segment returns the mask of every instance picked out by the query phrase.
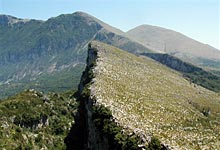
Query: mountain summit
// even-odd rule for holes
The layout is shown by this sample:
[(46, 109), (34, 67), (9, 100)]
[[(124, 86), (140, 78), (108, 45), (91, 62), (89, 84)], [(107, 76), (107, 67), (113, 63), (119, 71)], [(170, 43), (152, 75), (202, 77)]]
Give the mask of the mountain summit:
[[(126, 35), (130, 38), (138, 42), (151, 49), (156, 50), (170, 54), (174, 56), (176, 56), (184, 60), (201, 66), (204, 65), (208, 65), (204, 63), (206, 62), (204, 61), (213, 61), (220, 64), (220, 51), (206, 44), (201, 43), (175, 31), (155, 26), (147, 25), (141, 25), (127, 32)], [(219, 65), (218, 68), (220, 67)]]

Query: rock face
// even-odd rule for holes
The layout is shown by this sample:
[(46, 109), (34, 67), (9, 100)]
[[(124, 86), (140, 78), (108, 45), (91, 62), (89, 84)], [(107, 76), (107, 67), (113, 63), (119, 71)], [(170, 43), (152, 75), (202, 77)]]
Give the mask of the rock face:
[[(193, 84), (186, 80), (179, 74), (164, 66), (159, 64), (148, 58), (138, 57), (111, 46), (95, 41), (90, 44), (87, 62), (87, 67), (81, 79), (81, 83), (79, 87), (80, 97), (79, 95), (80, 107), (79, 114), (85, 129), (83, 133), (85, 137), (83, 149), (126, 149), (127, 146), (131, 149), (146, 149), (156, 145), (158, 149), (194, 149), (198, 148), (203, 149), (207, 148), (212, 149), (217, 149), (219, 145), (219, 119), (220, 97), (215, 93), (201, 87)], [(209, 113), (207, 116), (203, 112), (207, 109)]]
[(98, 150), (108, 150), (109, 148), (108, 141), (107, 143), (106, 137), (99, 135), (101, 134), (100, 132), (95, 125), (93, 121), (93, 116), (94, 112), (93, 111), (94, 99), (93, 99), (88, 95), (86, 95), (90, 93), (88, 92), (89, 93), (84, 92), (90, 89), (86, 89), (88, 88), (88, 83), (89, 85), (92, 81), (92, 75), (91, 73), (97, 59), (97, 50), (89, 46), (87, 63), (87, 67), (81, 79), (81, 81), (79, 91), (81, 94), (82, 95), (80, 101), (81, 101), (81, 105), (84, 105), (85, 112), (84, 116), (86, 121), (85, 120), (87, 132), (86, 134), (87, 136), (86, 145), (85, 149)]

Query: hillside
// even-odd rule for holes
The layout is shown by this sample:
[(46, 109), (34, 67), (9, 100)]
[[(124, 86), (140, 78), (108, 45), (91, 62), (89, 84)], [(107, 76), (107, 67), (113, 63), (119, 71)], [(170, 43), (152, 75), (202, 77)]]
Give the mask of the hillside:
[(63, 93), (61, 94), (51, 93), (47, 95), (37, 91), (33, 90), (27, 90), (20, 93), (3, 101), (0, 101), (0, 149), (5, 150), (13, 150), (42, 149), (54, 149), (58, 150), (65, 149), (66, 147), (64, 140), (68, 133), (71, 127), (74, 123), (73, 115), (75, 114), (77, 108), (77, 104), (74, 98), (71, 98), (73, 93), (69, 92)]
[(220, 92), (220, 78), (217, 74), (205, 71), (205, 70), (189, 63), (183, 61), (173, 56), (167, 54), (155, 53), (144, 53), (140, 54), (151, 58), (170, 68), (171, 68), (181, 73), (187, 79), (191, 82), (204, 87), (210, 90), (217, 92), (217, 93)]
[(88, 43), (93, 39), (105, 42), (134, 53), (150, 51), (142, 45), (131, 40), (121, 35), (121, 31), (108, 25), (92, 16), (82, 12), (74, 12), (76, 13), (62, 15), (51, 18), (45, 21), (33, 20), (32, 19), (26, 20), (6, 15), (0, 15), (0, 71), (0, 91), (1, 93), (0, 98), (5, 97), (26, 89), (32, 88), (47, 92), (52, 91), (58, 92), (67, 90), (72, 88), (77, 87), (82, 72), (85, 66), (85, 63)]
[(195, 63), (193, 64), (211, 69), (218, 70), (220, 69), (220, 51), (206, 44), (201, 43), (175, 31), (155, 26), (146, 25), (142, 25), (130, 30), (125, 34), (132, 39), (137, 41), (147, 47), (151, 49), (156, 50), (170, 54), (174, 56), (176, 56), (188, 62)]
[(219, 138), (220, 128), (219, 124), (220, 118), (219, 119), (220, 98), (218, 94), (191, 83), (182, 77), (182, 75), (166, 67), (147, 57), (139, 57), (106, 44), (93, 41), (90, 46), (88, 54), (87, 67), (83, 74), (79, 88), (81, 95), (79, 98), (80, 102), (81, 122), (87, 128), (81, 135), (86, 135), (86, 147), (92, 149), (126, 149), (130, 144), (130, 149), (151, 148), (155, 146), (159, 149), (174, 149), (178, 150), (185, 149), (219, 149)]

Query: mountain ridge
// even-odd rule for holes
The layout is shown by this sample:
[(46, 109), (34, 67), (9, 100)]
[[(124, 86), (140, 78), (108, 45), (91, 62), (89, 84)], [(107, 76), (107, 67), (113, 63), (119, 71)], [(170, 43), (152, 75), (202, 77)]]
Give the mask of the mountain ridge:
[(0, 14), (0, 25), (12, 25), (16, 23), (24, 23), (29, 22), (30, 21), (35, 19), (25, 19), (17, 18), (13, 16), (9, 15), (6, 15)]
[[(85, 129), (80, 135), (85, 137), (84, 149), (125, 149), (130, 143), (131, 149), (137, 150), (143, 148), (147, 149), (152, 141), (156, 137), (161, 141), (157, 145), (157, 149), (188, 149), (205, 148), (216, 149), (218, 146), (218, 127), (220, 99), (218, 94), (201, 87), (193, 84), (186, 80), (178, 73), (171, 69), (166, 67), (147, 57), (138, 57), (110, 45), (95, 41), (93, 41), (89, 47), (88, 53), (87, 66), (82, 76), (79, 88), (80, 95), (78, 100), (80, 103), (79, 112), (81, 120), (78, 124), (84, 124)], [(67, 140), (69, 144), (72, 142)]]

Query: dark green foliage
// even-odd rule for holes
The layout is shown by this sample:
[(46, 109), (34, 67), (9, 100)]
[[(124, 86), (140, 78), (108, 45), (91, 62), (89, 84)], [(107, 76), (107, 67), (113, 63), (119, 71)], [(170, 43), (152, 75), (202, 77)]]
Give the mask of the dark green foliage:
[(158, 138), (154, 137), (152, 137), (150, 142), (148, 146), (148, 150), (161, 150), (162, 148), (161, 143)]
[(207, 72), (206, 72), (202, 70), (202, 71), (195, 72), (191, 73), (185, 73), (184, 76), (188, 78), (189, 78), (190, 81), (204, 87), (213, 91), (218, 92), (220, 91), (220, 77), (214, 75), (214, 74)]
[(4, 126), (0, 126), (0, 149), (40, 149), (44, 147), (48, 149), (55, 149), (59, 150), (61, 149), (65, 149), (64, 139), (68, 132), (71, 126), (73, 120), (73, 116), (77, 108), (77, 104), (74, 99), (70, 99), (74, 92), (66, 92), (61, 94), (51, 93), (47, 95), (41, 93), (34, 90), (28, 90), (0, 102), (0, 124)]

